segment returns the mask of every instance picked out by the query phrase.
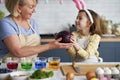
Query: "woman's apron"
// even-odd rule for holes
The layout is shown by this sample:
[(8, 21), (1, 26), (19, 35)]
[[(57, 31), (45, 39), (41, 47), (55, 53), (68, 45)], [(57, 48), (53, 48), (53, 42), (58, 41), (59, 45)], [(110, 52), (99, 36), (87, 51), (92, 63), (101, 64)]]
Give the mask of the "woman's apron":
[[(36, 32), (30, 24), (29, 25), (34, 33), (30, 35), (25, 35), (21, 33), (20, 27), (16, 24), (18, 28), (19, 32), (18, 36), (22, 47), (29, 46), (35, 46), (40, 45), (40, 38)], [(10, 57), (19, 58), (17, 57), (13, 54), (9, 52), (8, 51), (8, 55), (7, 53), (3, 58), (3, 60), (4, 62), (7, 57)], [(37, 54), (30, 56), (24, 58), (30, 59), (34, 59), (33, 58), (37, 57), (38, 54)], [(22, 53), (21, 52), (21, 54), (22, 54)], [(24, 53), (23, 52), (23, 54), (24, 54)]]

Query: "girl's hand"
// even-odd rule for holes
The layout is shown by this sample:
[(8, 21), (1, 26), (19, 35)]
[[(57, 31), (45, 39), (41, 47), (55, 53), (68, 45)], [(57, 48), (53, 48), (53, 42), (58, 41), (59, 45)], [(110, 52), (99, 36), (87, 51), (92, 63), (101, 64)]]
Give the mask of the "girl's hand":
[(76, 38), (77, 37), (73, 34), (72, 33), (70, 41), (74, 44), (76, 44), (77, 43)]
[(73, 45), (77, 51), (78, 51), (80, 47), (77, 42), (76, 39), (76, 37), (73, 33), (71, 36), (71, 41), (73, 44)]
[(63, 39), (61, 38), (58, 39), (53, 41), (49, 43), (49, 47), (50, 49), (59, 48), (63, 48), (67, 49), (71, 47), (73, 44), (74, 43), (61, 43), (59, 42)]

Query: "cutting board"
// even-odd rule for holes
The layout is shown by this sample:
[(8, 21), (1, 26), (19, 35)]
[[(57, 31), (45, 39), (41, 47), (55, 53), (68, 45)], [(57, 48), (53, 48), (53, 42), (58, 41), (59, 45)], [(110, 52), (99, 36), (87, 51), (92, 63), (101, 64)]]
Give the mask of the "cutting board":
[(108, 68), (114, 67), (118, 64), (79, 64), (79, 68), (81, 69), (81, 73), (77, 73), (72, 66), (72, 64), (70, 65), (63, 65), (62, 64), (61, 69), (63, 73), (63, 75), (66, 75), (68, 72), (73, 73), (77, 76), (81, 76), (80, 75), (82, 76), (84, 75), (89, 71), (94, 71), (99, 67), (103, 68), (106, 67), (110, 67)]

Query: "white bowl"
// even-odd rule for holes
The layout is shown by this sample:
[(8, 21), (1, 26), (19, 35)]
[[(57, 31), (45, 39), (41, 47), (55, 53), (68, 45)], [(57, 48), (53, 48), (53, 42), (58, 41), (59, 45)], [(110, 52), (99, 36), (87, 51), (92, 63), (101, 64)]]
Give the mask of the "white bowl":
[(10, 76), (10, 74), (12, 71), (5, 69), (0, 69), (0, 80), (8, 80)]
[(29, 78), (29, 80), (51, 80), (51, 76), (50, 78), (40, 79), (33, 79)]
[(29, 72), (21, 71), (15, 71), (17, 72), (12, 72), (10, 75), (11, 79), (14, 80), (27, 80), (29, 75), (31, 74)]
[(10, 73), (0, 73), (0, 80), (8, 80), (10, 76)]

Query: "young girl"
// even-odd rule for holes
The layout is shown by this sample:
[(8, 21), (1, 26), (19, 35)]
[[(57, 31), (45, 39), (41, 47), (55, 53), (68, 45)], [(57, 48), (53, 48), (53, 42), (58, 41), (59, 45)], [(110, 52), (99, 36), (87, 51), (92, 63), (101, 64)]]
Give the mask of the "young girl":
[(81, 62), (98, 62), (99, 60), (99, 53), (97, 49), (98, 49), (99, 44), (101, 37), (100, 38), (101, 33), (100, 28), (100, 18), (98, 14), (91, 10), (87, 10), (88, 9), (84, 10), (80, 10), (77, 16), (75, 23), (77, 31), (73, 32), (72, 34), (73, 34), (71, 38), (71, 40), (74, 44), (73, 46), (68, 49), (67, 50), (68, 54), (76, 60), (80, 61)]

